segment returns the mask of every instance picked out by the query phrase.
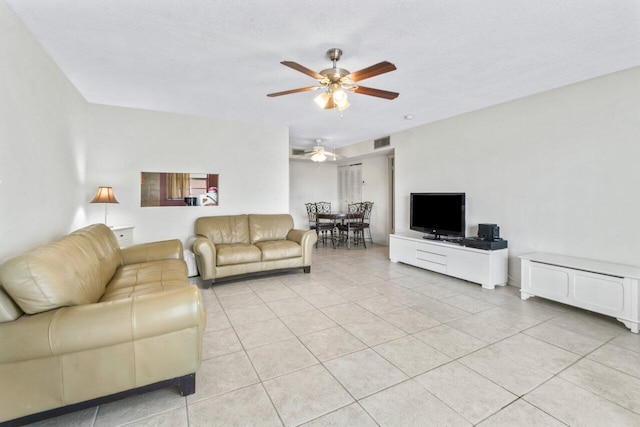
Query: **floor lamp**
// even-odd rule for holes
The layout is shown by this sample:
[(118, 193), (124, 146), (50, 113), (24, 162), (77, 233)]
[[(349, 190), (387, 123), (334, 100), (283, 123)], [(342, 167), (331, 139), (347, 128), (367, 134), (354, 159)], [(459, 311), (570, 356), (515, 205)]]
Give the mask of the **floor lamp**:
[(120, 203), (116, 199), (113, 193), (112, 187), (108, 187), (100, 186), (94, 198), (90, 203), (104, 203), (105, 209), (105, 215), (104, 224), (107, 225), (107, 214), (108, 216), (107, 208), (107, 204), (112, 203)]

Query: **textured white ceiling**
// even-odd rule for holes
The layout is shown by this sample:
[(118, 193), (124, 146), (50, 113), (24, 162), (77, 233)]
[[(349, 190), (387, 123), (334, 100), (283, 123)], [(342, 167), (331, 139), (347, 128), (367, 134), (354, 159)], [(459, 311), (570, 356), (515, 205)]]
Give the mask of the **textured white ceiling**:
[[(358, 0), (325, 3), (300, 0), (227, 1), (213, 0), (6, 0), (86, 99), (94, 103), (199, 115), (234, 120), (290, 125), (291, 145), (310, 146), (315, 138), (324, 138), (326, 146), (343, 146), (580, 81), (640, 65), (640, 2), (636, 0), (432, 0), (404, 1)], [(394, 101), (350, 94), (351, 107), (341, 116), (336, 110), (322, 111), (313, 103), (314, 91), (267, 99), (267, 93), (313, 85), (315, 80), (278, 63), (289, 59), (317, 71), (331, 66), (324, 52), (335, 46), (345, 51), (339, 66), (352, 72), (386, 59), (395, 64), (399, 70), (363, 81), (362, 85), (401, 93)], [(403, 118), (408, 114), (415, 116), (411, 122)]]

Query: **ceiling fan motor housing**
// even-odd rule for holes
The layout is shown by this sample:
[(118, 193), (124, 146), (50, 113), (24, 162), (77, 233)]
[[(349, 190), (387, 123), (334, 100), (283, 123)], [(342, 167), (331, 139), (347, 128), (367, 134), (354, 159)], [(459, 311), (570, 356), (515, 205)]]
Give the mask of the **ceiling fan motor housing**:
[(327, 51), (327, 54), (331, 61), (339, 61), (341, 57), (343, 52), (341, 49), (337, 48), (332, 48)]

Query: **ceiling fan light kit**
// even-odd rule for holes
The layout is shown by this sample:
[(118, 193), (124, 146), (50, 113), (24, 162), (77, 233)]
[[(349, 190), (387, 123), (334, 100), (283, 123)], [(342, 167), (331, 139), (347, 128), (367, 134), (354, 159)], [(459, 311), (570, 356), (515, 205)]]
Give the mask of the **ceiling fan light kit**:
[(315, 162), (322, 162), (326, 161), (327, 157), (324, 153), (325, 152), (317, 152), (311, 156), (311, 160)]
[[(327, 108), (327, 104), (328, 106), (330, 102), (334, 102), (331, 96), (328, 92), (324, 92), (314, 98), (314, 101), (322, 108)], [(332, 108), (334, 107), (330, 107), (328, 108)]]
[(340, 156), (333, 151), (329, 151), (320, 145), (323, 139), (316, 139), (315, 142), (316, 145), (310, 149), (306, 150), (305, 153), (300, 157), (309, 159), (314, 162), (324, 162), (330, 158), (332, 161), (336, 161)]
[(317, 80), (320, 86), (312, 86), (268, 94), (267, 97), (273, 97), (314, 90), (323, 89), (322, 93), (313, 99), (323, 109), (336, 109), (343, 111), (350, 107), (347, 91), (355, 93), (387, 99), (395, 99), (399, 93), (359, 86), (354, 83), (356, 82), (395, 70), (396, 66), (386, 60), (353, 73), (336, 66), (342, 55), (342, 50), (338, 48), (332, 48), (327, 51), (327, 55), (333, 64), (332, 68), (324, 69), (318, 73), (295, 62), (282, 60), (281, 64), (308, 75)]

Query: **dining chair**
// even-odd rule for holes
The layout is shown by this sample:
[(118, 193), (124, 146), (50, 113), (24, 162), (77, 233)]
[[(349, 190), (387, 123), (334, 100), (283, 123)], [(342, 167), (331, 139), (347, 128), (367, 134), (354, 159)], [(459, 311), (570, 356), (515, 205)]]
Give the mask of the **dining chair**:
[(305, 203), (306, 210), (308, 215), (309, 227), (311, 229), (315, 230), (317, 226), (316, 209), (316, 204), (314, 203)]
[(366, 200), (363, 204), (363, 237), (365, 229), (368, 233), (369, 237), (368, 236), (369, 241), (373, 244), (370, 226), (370, 222), (374, 203)]
[(350, 216), (344, 222), (338, 225), (338, 229), (340, 233), (340, 242), (344, 241), (350, 248), (350, 242), (357, 246), (361, 241), (366, 250), (366, 243), (364, 237), (364, 226), (363, 222), (364, 214), (364, 203), (350, 203), (348, 206), (347, 212)]
[[(333, 242), (333, 223), (320, 222), (317, 217), (318, 209), (317, 211), (318, 203), (312, 202), (314, 203), (304, 203), (308, 214), (309, 220), (309, 228), (315, 230), (318, 237), (315, 245), (316, 249), (319, 241), (322, 241), (323, 245), (326, 245), (326, 241), (328, 237), (327, 234), (330, 233), (332, 242)], [(326, 203), (325, 201), (320, 203)], [(329, 210), (330, 213), (330, 207)]]

